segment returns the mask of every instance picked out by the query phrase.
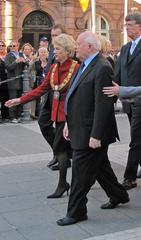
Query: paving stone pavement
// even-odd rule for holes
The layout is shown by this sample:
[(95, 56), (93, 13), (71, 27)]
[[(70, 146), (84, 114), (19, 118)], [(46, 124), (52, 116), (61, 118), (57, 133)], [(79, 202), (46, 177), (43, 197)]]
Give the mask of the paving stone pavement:
[[(45, 166), (52, 156), (51, 150), (41, 135), (38, 125), (36, 121), (22, 124), (11, 124), (9, 123), (0, 125), (0, 201), (0, 240), (87, 240), (141, 240), (141, 180), (138, 180), (138, 187), (129, 191), (131, 202), (128, 204), (122, 205), (113, 210), (101, 210), (100, 205), (108, 200), (103, 191), (97, 183), (92, 188), (88, 195), (88, 220), (71, 226), (61, 227), (56, 225), (56, 220), (64, 216), (66, 212), (68, 198), (65, 194), (61, 199), (47, 199), (46, 196), (54, 191), (57, 183), (58, 176), (58, 172), (53, 172)], [(125, 167), (128, 152), (129, 134), (129, 127), (127, 119), (125, 115), (119, 113), (117, 120), (121, 138), (121, 141), (110, 146), (109, 155), (113, 168), (121, 182)], [(68, 171), (68, 182), (71, 178), (71, 168)]]

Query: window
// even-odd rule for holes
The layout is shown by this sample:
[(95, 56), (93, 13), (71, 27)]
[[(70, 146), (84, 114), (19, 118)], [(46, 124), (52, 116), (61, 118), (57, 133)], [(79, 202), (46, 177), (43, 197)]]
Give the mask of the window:
[[(103, 16), (97, 15), (96, 16), (96, 33), (100, 35), (103, 35), (107, 38), (109, 38), (109, 25), (107, 21)], [(91, 30), (91, 17), (86, 23), (85, 27), (87, 30)]]

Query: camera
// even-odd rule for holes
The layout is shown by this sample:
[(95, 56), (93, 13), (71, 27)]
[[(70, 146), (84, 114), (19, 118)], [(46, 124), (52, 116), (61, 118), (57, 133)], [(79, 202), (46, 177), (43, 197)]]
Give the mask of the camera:
[(23, 57), (23, 56), (22, 52), (19, 52), (19, 57)]

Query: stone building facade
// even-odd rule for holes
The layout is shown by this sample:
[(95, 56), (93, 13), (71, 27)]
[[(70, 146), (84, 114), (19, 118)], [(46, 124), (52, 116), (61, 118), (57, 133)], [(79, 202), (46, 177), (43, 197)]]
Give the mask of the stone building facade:
[[(29, 42), (37, 48), (39, 40), (43, 35), (50, 37), (50, 30), (53, 25), (60, 23), (64, 25), (68, 33), (73, 35), (76, 38), (78, 34), (86, 29), (91, 29), (91, 5), (89, 0), (89, 5), (87, 10), (83, 12), (80, 5), (79, 0), (25, 0), (27, 1), (19, 0), (0, 0), (0, 9), (1, 13), (0, 18), (0, 39), (4, 40), (8, 44), (11, 39), (15, 39), (20, 41), (21, 43), (25, 42)], [(96, 10), (96, 32), (104, 35), (112, 41), (113, 47), (115, 49), (119, 49), (123, 43), (123, 36), (124, 14), (124, 0), (95, 0)], [(137, 3), (133, 0), (128, 0), (128, 10), (137, 8), (135, 9), (141, 10), (141, 5)]]

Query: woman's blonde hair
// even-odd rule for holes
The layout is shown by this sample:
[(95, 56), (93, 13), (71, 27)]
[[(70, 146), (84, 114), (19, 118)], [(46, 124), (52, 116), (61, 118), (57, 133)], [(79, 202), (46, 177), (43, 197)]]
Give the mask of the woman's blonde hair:
[(60, 34), (60, 35), (55, 37), (53, 40), (53, 45), (58, 45), (65, 49), (65, 50), (69, 52), (69, 57), (73, 57), (75, 53), (76, 47), (76, 42), (73, 38), (73, 37), (67, 34), (63, 33), (64, 34)]
[(30, 43), (26, 43), (22, 46), (21, 50), (24, 51), (24, 48), (27, 46), (29, 46), (32, 52), (33, 50), (33, 48), (31, 44)]
[(5, 48), (6, 46), (6, 45), (4, 41), (0, 40), (0, 44), (1, 42), (4, 46)]
[(105, 38), (107, 37), (100, 35), (102, 36), (98, 36), (101, 43), (101, 53), (107, 53), (109, 48), (109, 44), (107, 39)]

